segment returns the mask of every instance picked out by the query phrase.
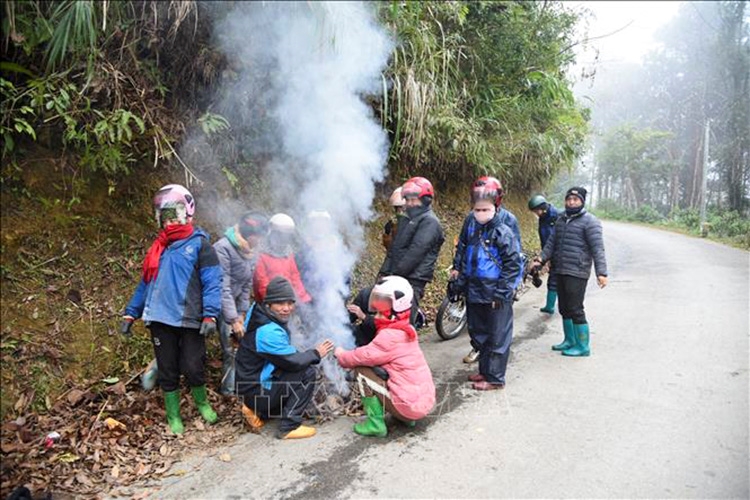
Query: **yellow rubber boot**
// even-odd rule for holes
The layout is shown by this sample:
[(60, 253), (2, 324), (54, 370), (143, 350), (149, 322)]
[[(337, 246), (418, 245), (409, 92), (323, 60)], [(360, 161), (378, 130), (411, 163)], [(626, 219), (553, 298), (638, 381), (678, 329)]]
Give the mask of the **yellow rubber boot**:
[(304, 425), (300, 425), (300, 426), (293, 430), (283, 435), (278, 436), (281, 439), (301, 439), (313, 437), (316, 433), (316, 429), (312, 427)]
[(256, 432), (260, 430), (265, 424), (263, 420), (255, 414), (255, 412), (243, 404), (242, 407), (242, 413), (246, 423), (252, 432)]

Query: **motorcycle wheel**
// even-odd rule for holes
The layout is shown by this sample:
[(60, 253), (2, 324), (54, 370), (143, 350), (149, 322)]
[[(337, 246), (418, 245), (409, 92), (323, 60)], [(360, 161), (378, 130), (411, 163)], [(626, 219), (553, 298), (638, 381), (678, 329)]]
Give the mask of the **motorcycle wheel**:
[(450, 340), (459, 336), (466, 327), (467, 323), (466, 312), (466, 305), (463, 298), (456, 302), (451, 302), (446, 296), (442, 302), (436, 315), (435, 324), (438, 335), (444, 340)]

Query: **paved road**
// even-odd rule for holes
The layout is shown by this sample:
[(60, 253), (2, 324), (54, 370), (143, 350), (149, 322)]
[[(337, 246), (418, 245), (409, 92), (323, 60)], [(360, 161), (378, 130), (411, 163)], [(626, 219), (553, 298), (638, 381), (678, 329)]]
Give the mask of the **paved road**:
[(373, 440), (352, 435), (348, 418), (323, 426), (315, 439), (284, 443), (273, 439), (269, 428), (260, 436), (245, 434), (228, 450), (233, 460), (225, 464), (215, 457), (194, 457), (176, 467), (189, 472), (160, 484), (157, 496), (171, 498), (473, 497), (583, 497), (748, 498), (748, 377), (749, 269), (750, 254), (706, 241), (651, 229), (615, 223), (604, 224), (610, 272), (610, 286), (601, 291), (591, 283), (586, 303), (592, 334), (591, 358), (565, 359), (548, 348), (562, 338), (560, 316), (545, 319), (536, 309), (542, 304), (542, 289), (529, 292), (517, 306), (514, 348), (506, 390), (489, 394), (473, 394), (463, 381), (470, 371), (459, 361), (468, 349), (466, 336), (447, 343), (430, 338), (423, 346), (443, 396), (439, 415), (419, 424), (413, 431), (396, 426), (387, 440)]

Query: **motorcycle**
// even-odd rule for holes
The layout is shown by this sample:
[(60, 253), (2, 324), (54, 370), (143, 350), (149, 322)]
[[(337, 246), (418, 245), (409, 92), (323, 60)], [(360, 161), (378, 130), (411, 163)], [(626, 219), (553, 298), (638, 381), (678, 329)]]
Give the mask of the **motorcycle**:
[[(450, 340), (459, 336), (467, 328), (466, 307), (465, 296), (448, 292), (443, 299), (436, 315), (435, 322), (436, 330), (439, 336), (444, 340)], [(523, 259), (524, 267), (522, 280), (514, 295), (514, 301), (518, 301), (522, 295), (528, 291), (527, 280), (531, 280), (533, 285), (537, 288), (541, 286), (542, 282), (540, 275), (540, 270), (535, 267), (528, 254), (522, 253)]]

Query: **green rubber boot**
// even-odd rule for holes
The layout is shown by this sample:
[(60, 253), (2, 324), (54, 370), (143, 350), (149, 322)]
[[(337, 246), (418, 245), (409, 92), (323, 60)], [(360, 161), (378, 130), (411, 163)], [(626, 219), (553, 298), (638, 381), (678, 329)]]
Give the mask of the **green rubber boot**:
[(168, 392), (164, 392), (164, 397), (167, 420), (171, 431), (175, 434), (181, 434), (184, 432), (184, 428), (180, 413), (180, 391), (178, 390)]
[(576, 342), (573, 321), (570, 319), (563, 319), (564, 340), (562, 343), (552, 346), (552, 350), (559, 351), (563, 351), (570, 348), (576, 346)]
[(204, 386), (191, 387), (191, 392), (196, 405), (202, 417), (207, 423), (212, 424), (217, 421), (217, 415), (211, 407), (208, 402), (206, 388), (205, 384)]
[(370, 436), (383, 437), (387, 435), (387, 428), (384, 419), (384, 409), (379, 399), (374, 395), (369, 397), (362, 397), (362, 403), (368, 419), (354, 425), (354, 431), (358, 434), (366, 436)]
[(547, 295), (546, 303), (545, 307), (539, 309), (540, 311), (548, 314), (554, 314), (554, 308), (557, 298), (557, 292), (555, 291), (548, 290)]
[(576, 334), (577, 342), (575, 346), (563, 351), (562, 354), (566, 356), (582, 357), (590, 355), (589, 338), (589, 329), (588, 324), (575, 324), (574, 326)]

